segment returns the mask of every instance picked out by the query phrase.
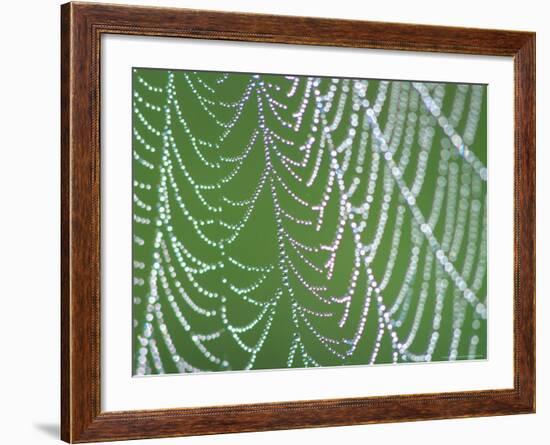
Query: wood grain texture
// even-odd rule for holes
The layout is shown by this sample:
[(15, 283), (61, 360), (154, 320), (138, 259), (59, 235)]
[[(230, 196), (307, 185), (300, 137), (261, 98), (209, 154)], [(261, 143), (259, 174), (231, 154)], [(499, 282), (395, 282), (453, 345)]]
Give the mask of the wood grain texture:
[[(526, 32), (474, 29), (340, 20), (97, 4), (68, 3), (61, 7), (61, 204), (61, 420), (61, 437), (68, 443), (313, 427), (526, 413), (535, 411), (535, 34)], [(514, 389), (504, 390), (343, 399), (214, 407), (102, 413), (100, 395), (100, 229), (100, 59), (102, 34), (146, 35), (277, 43), (509, 56), (514, 58), (515, 82), (515, 164)]]

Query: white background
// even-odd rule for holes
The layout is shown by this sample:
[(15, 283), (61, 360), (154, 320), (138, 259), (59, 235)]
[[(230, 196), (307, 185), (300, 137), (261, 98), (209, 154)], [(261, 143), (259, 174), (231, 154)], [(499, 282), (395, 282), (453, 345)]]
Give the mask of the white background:
[[(1, 130), (0, 193), (3, 211), (0, 234), (0, 248), (3, 307), (0, 326), (2, 338), (0, 389), (2, 427), (0, 431), (2, 442), (12, 444), (26, 443), (39, 444), (56, 440), (58, 434), (59, 388), (59, 20), (58, 0), (28, 0), (24, 2), (8, 2), (3, 6), (2, 57), (0, 104)], [(538, 275), (538, 399), (536, 415), (456, 420), (248, 434), (148, 441), (143, 443), (209, 444), (306, 443), (396, 443), (405, 441), (421, 444), (454, 444), (490, 442), (506, 445), (528, 440), (533, 444), (547, 443), (547, 425), (550, 420), (550, 360), (545, 352), (550, 335), (550, 325), (542, 323), (542, 314), (549, 313), (550, 305), (544, 297), (550, 290), (550, 281), (542, 265)], [(133, 0), (133, 3), (302, 15), (326, 16), (375, 20), (532, 30), (537, 31), (537, 78), (549, 78), (550, 31), (547, 25), (548, 13), (543, 10), (546, 2), (523, 0), (519, 9), (516, 1), (485, 2), (464, 0), (454, 3), (435, 1), (406, 1), (361, 2), (344, 0), (335, 2), (282, 0), (274, 1), (216, 0), (175, 1)], [(549, 151), (540, 149), (538, 153), (539, 177), (538, 227), (546, 227), (550, 208), (543, 193), (550, 183), (542, 168), (550, 162)], [(550, 118), (548, 82), (540, 81), (538, 87), (538, 147), (549, 147), (550, 140), (543, 124)], [(549, 237), (542, 228), (538, 233), (538, 265), (548, 263)]]
[[(102, 42), (102, 217), (102, 409), (109, 411), (174, 407), (319, 399), (509, 388), (513, 387), (513, 191), (513, 63), (511, 58), (419, 53), (228, 42), (107, 35)], [(460, 363), (404, 364), (397, 366), (363, 366), (255, 372), (206, 373), (182, 376), (132, 378), (129, 366), (131, 362), (131, 226), (132, 222), (131, 195), (131, 158), (129, 148), (132, 144), (131, 93), (131, 70), (135, 66), (276, 73), (309, 74), (332, 76), (387, 78), (423, 79), (483, 83), (488, 84), (488, 162), (490, 173), (488, 183), (488, 219), (490, 227), (488, 243), (488, 339), (488, 360), (464, 361)], [(511, 255), (501, 255), (500, 251), (508, 251)]]

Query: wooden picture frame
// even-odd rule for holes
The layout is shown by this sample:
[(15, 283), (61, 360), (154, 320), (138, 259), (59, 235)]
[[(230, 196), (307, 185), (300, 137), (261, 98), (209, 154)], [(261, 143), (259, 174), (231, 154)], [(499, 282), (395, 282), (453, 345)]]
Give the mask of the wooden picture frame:
[[(535, 412), (535, 33), (311, 18), (83, 3), (66, 3), (61, 8), (61, 283), (61, 438), (70, 443), (314, 427), (527, 413)], [(177, 37), (413, 51), (505, 56), (513, 57), (515, 77), (515, 116), (514, 269), (514, 389), (323, 400), (122, 412), (102, 412), (100, 400), (100, 313), (100, 79), (101, 37), (105, 34)]]

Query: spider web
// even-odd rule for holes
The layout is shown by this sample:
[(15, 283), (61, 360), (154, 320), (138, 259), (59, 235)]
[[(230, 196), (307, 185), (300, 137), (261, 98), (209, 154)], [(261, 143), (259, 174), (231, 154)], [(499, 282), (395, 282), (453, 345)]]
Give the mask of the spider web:
[(486, 357), (486, 178), (486, 86), (472, 85), (293, 76), (135, 69), (133, 75), (133, 231), (134, 373), (143, 374), (476, 359)]

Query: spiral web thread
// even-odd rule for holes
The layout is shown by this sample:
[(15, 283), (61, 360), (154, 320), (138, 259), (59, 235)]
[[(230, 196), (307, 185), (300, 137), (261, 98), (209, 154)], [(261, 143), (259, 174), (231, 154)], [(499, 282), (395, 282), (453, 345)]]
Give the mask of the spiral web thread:
[(486, 86), (474, 85), (273, 75), (133, 69), (133, 271), (134, 373), (138, 375), (191, 372), (479, 359), (486, 357), (486, 206)]

